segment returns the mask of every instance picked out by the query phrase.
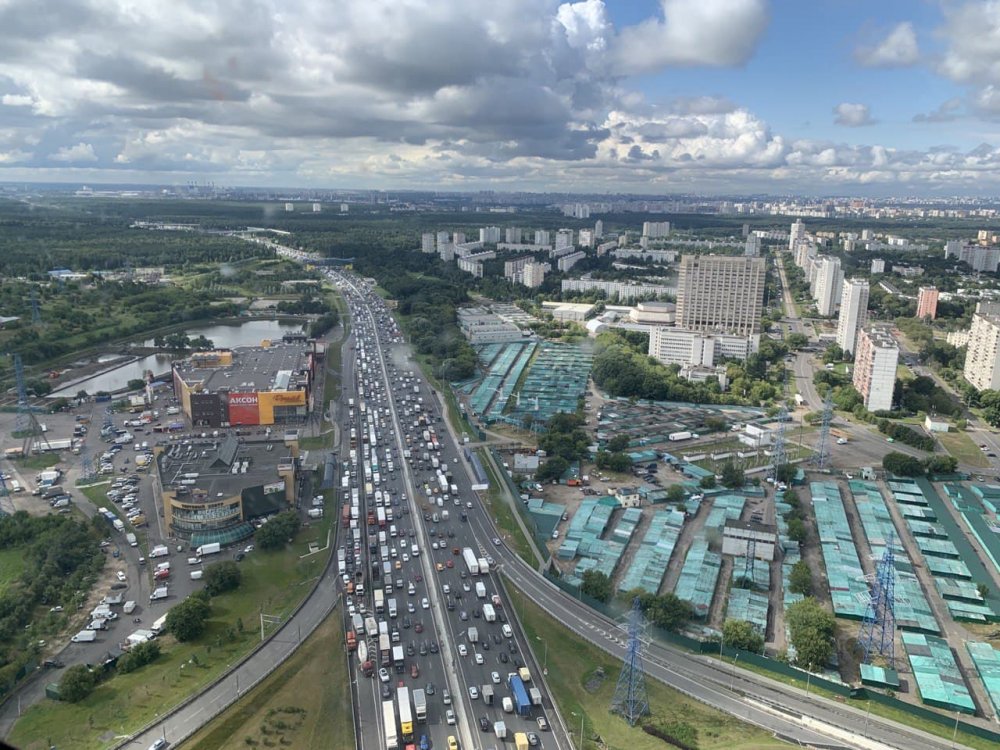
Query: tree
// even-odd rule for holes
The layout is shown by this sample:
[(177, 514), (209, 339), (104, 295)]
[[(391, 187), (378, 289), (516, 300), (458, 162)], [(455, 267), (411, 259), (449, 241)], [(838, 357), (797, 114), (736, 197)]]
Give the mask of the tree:
[(733, 489), (742, 487), (745, 483), (745, 475), (743, 469), (738, 466), (732, 461), (728, 461), (721, 469), (721, 482), (726, 488)]
[(990, 591), (988, 586), (983, 583), (977, 583), (977, 591), (980, 596), (985, 599), (989, 594)]
[(170, 609), (167, 615), (166, 628), (181, 642), (188, 642), (197, 639), (204, 631), (207, 619), (210, 613), (210, 607), (207, 601), (207, 594), (203, 596), (199, 593), (187, 597), (184, 601)]
[(955, 457), (948, 455), (933, 455), (924, 460), (923, 462), (926, 473), (933, 475), (942, 475), (953, 474), (957, 470), (958, 462)]
[(748, 621), (733, 619), (727, 619), (723, 625), (722, 640), (723, 644), (746, 651), (758, 653), (763, 650), (764, 638), (757, 628)]
[(547, 459), (545, 463), (540, 466), (535, 475), (535, 479), (540, 482), (548, 481), (553, 479), (557, 480), (568, 470), (570, 465), (569, 461), (561, 456), (556, 455)]
[(264, 550), (282, 549), (298, 531), (300, 524), (299, 516), (293, 511), (287, 511), (274, 516), (258, 530), (255, 536), (256, 543)]
[(793, 489), (789, 488), (782, 493), (782, 500), (794, 509), (798, 508), (800, 503), (797, 492)]
[(714, 489), (716, 486), (716, 479), (715, 475), (708, 475), (700, 479), (699, 486), (704, 489)]
[(791, 350), (799, 350), (805, 347), (810, 343), (807, 335), (800, 333), (791, 333), (786, 338), (786, 343)]
[(884, 469), (894, 475), (911, 477), (922, 476), (925, 472), (924, 467), (920, 460), (914, 457), (898, 452), (889, 452), (883, 457), (882, 464)]
[(668, 630), (675, 631), (681, 629), (694, 615), (694, 610), (690, 603), (681, 599), (671, 592), (661, 596), (639, 589), (630, 592), (625, 596), (631, 601), (635, 596), (639, 597), (641, 609), (648, 620), (653, 624)]
[(630, 440), (628, 434), (620, 434), (613, 437), (607, 444), (607, 450), (613, 453), (626, 451), (629, 446)]
[(146, 381), (140, 378), (130, 379), (127, 384), (128, 390), (132, 391), (144, 389), (146, 385)]
[(682, 485), (678, 484), (672, 484), (666, 489), (668, 501), (672, 503), (681, 503), (685, 498), (687, 493)]
[(230, 560), (217, 563), (206, 567), (204, 571), (204, 588), (212, 597), (228, 591), (234, 590), (239, 587), (241, 583), (242, 573), (239, 567), (235, 562)]
[(68, 667), (59, 684), (59, 694), (61, 699), (68, 702), (76, 703), (87, 697), (93, 690), (97, 682), (96, 675), (85, 665), (79, 664)]
[(840, 362), (844, 359), (844, 351), (840, 346), (832, 342), (825, 350), (822, 358), (824, 363), (828, 364)]
[(808, 597), (789, 606), (786, 612), (786, 622), (788, 626), (792, 644), (795, 649), (797, 663), (807, 669), (813, 670), (825, 667), (829, 662), (833, 652), (833, 637), (835, 633), (836, 623), (833, 615), (822, 608), (814, 598)]
[(798, 543), (803, 543), (806, 539), (807, 534), (804, 522), (799, 517), (793, 517), (788, 522), (788, 535), (790, 539)]
[(581, 592), (601, 602), (607, 602), (611, 597), (613, 592), (611, 579), (604, 573), (597, 570), (592, 569), (584, 572), (582, 578)]
[(159, 644), (155, 641), (147, 641), (147, 642), (136, 644), (126, 653), (119, 658), (116, 667), (117, 671), (123, 674), (134, 671), (156, 660), (159, 656), (161, 652)]
[(777, 481), (782, 483), (789, 484), (794, 480), (797, 472), (796, 467), (792, 464), (786, 463), (777, 467), (776, 474)]
[(805, 596), (811, 596), (812, 592), (812, 579), (811, 572), (807, 564), (804, 560), (800, 560), (793, 565), (789, 575), (789, 590), (793, 593), (801, 594)]

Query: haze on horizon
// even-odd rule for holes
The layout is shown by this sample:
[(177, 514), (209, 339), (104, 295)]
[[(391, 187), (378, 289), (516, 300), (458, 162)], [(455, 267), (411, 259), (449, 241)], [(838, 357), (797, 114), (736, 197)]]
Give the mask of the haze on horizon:
[(192, 180), (251, 186), (725, 194), (886, 195), (984, 195), (1000, 190), (1000, 45), (1000, 0), (887, 1), (875, 4), (852, 0), (586, 0), (569, 4), (545, 0), (290, 0), (171, 0), (7, 0), (0, 13), (0, 181), (176, 184)]

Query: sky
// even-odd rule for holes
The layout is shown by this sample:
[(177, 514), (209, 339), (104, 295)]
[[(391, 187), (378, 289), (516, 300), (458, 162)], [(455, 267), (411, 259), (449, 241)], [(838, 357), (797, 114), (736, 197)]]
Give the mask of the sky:
[(527, 191), (732, 195), (763, 194), (909, 196), (993, 195), (1000, 191), (1000, 0), (585, 0), (565, 3), (537, 0), (0, 0), (0, 181), (180, 184), (191, 182), (238, 186)]

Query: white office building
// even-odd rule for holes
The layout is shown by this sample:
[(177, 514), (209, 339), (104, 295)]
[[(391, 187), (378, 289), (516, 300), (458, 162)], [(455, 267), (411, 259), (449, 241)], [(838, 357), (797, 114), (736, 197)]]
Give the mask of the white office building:
[(522, 270), (522, 282), (524, 286), (531, 288), (537, 288), (541, 286), (544, 281), (545, 275), (551, 268), (549, 264), (545, 263), (530, 262), (525, 264)]
[(968, 244), (960, 240), (955, 240), (945, 243), (945, 259), (954, 258), (969, 265), (974, 271), (995, 273), (1000, 265), (1000, 246), (988, 245)]
[(585, 258), (586, 254), (582, 251), (575, 251), (559, 258), (557, 262), (558, 271), (567, 272), (577, 263)]
[(643, 222), (643, 236), (652, 239), (660, 239), (668, 237), (670, 233), (670, 222)]
[(745, 360), (754, 350), (754, 337), (701, 332), (668, 326), (652, 326), (649, 331), (648, 355), (665, 364), (691, 365), (701, 367), (714, 367), (719, 360), (726, 359)]
[(863, 398), (865, 406), (869, 411), (891, 410), (899, 355), (898, 346), (887, 325), (862, 328), (858, 336), (853, 377), (853, 385)]
[(432, 233), (423, 233), (421, 237), (421, 253), (432, 254), (436, 251), (435, 235)]
[(556, 233), (555, 246), (556, 250), (563, 248), (574, 246), (573, 239), (573, 230), (569, 229), (561, 229)]
[(496, 244), (500, 242), (501, 232), (500, 228), (495, 226), (483, 227), (479, 229), (479, 241), (483, 244)]
[(595, 222), (594, 235), (595, 239), (599, 240), (603, 238), (604, 231), (602, 219)]
[(805, 227), (800, 218), (798, 219), (791, 225), (789, 237), (789, 249), (795, 251), (799, 242), (806, 239)]
[(594, 234), (593, 230), (587, 229), (581, 229), (579, 232), (578, 244), (583, 247), (594, 247)]
[(841, 269), (840, 259), (835, 256), (823, 256), (818, 259), (814, 296), (817, 306), (817, 311), (820, 316), (832, 316), (836, 310), (836, 306), (841, 294), (843, 281), (843, 273)]
[(550, 245), (550, 232), (547, 230), (536, 230), (534, 233), (534, 244), (539, 245), (546, 246)]
[(744, 251), (744, 255), (748, 257), (755, 257), (759, 256), (761, 247), (761, 238), (755, 234), (750, 234), (746, 239)]
[(522, 241), (522, 229), (517, 227), (509, 227), (505, 229), (505, 242), (509, 244), (520, 244)]
[(871, 274), (880, 274), (885, 273), (886, 264), (884, 259), (876, 258), (871, 260), (871, 265), (870, 270)]
[(964, 369), (964, 377), (978, 390), (991, 389), (1000, 389), (1000, 316), (991, 312), (986, 314), (981, 304), (972, 318), (972, 324), (968, 334), (967, 351)]
[(852, 279), (845, 282), (842, 293), (841, 298), (836, 341), (843, 351), (850, 354), (855, 351), (858, 333), (860, 329), (867, 325), (867, 309), (870, 289), (868, 280)]

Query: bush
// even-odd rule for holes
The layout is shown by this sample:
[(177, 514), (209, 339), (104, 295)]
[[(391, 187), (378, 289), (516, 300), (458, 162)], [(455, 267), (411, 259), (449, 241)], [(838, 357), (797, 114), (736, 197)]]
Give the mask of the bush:
[(76, 703), (86, 698), (93, 690), (97, 683), (96, 675), (85, 665), (79, 664), (68, 668), (59, 684), (59, 693), (62, 700), (72, 703)]
[(183, 601), (172, 608), (167, 615), (166, 628), (181, 642), (187, 642), (197, 639), (205, 630), (206, 622), (210, 612), (210, 607), (207, 601), (207, 596), (201, 596), (199, 592), (188, 597)]
[(121, 673), (127, 673), (132, 672), (156, 660), (159, 656), (161, 652), (159, 644), (154, 641), (146, 641), (148, 642), (136, 644), (126, 653), (119, 658), (117, 664), (117, 670)]
[(642, 726), (643, 731), (668, 743), (682, 750), (698, 750), (698, 733), (696, 727), (681, 721), (676, 721), (665, 723), (647, 723)]
[(263, 549), (281, 549), (298, 531), (300, 524), (299, 516), (293, 511), (287, 511), (274, 516), (258, 530), (255, 536), (256, 543)]
[(204, 572), (204, 588), (212, 597), (228, 591), (234, 590), (239, 587), (241, 583), (242, 573), (238, 565), (233, 561), (225, 561), (208, 566)]

